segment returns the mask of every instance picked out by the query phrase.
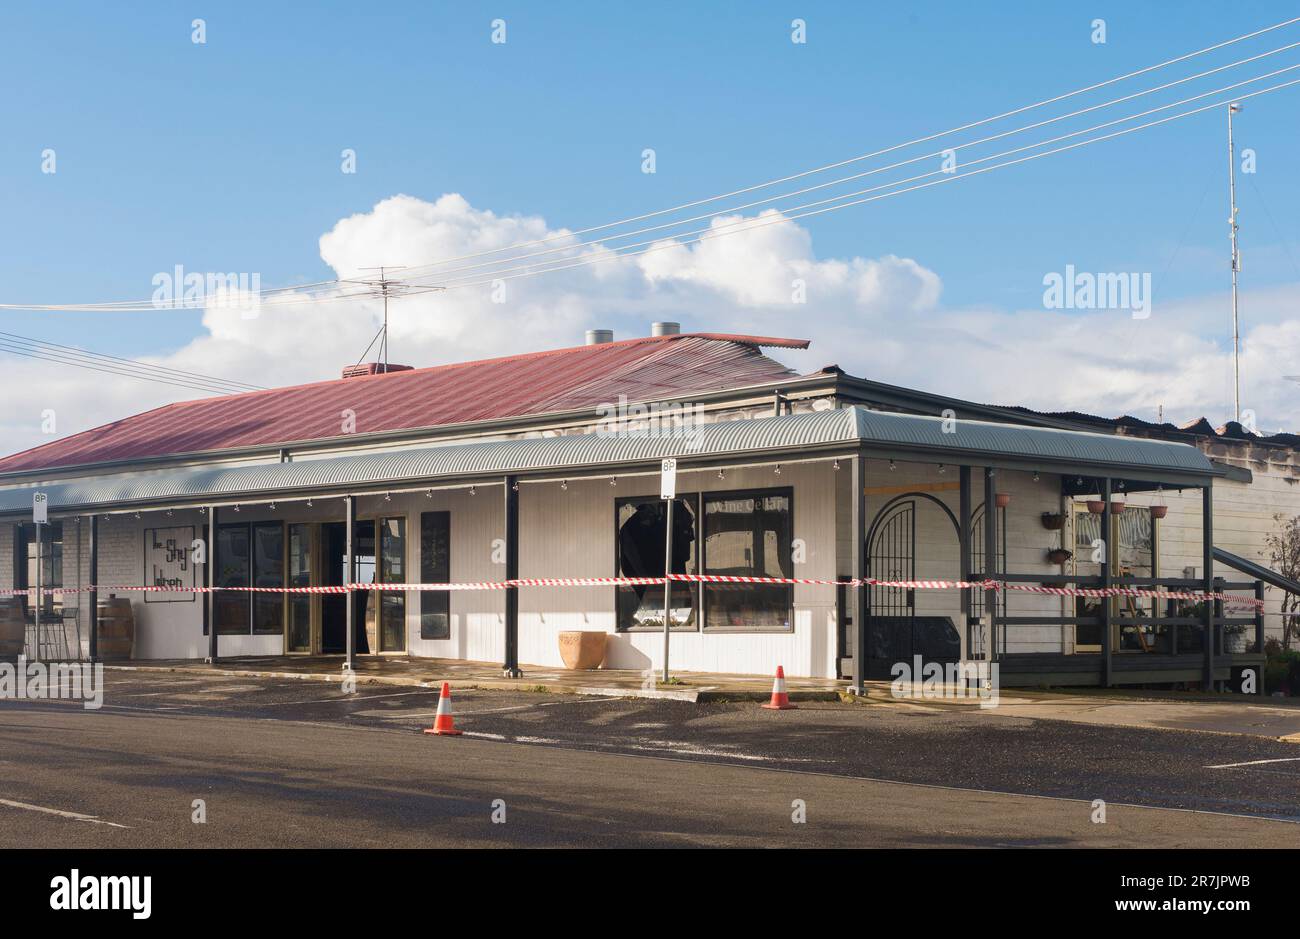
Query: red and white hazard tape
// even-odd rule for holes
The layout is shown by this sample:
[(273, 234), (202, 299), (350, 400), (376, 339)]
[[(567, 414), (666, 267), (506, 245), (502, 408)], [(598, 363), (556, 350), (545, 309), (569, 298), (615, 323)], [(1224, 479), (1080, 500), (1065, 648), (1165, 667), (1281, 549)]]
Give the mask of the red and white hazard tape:
[[(1144, 598), (1223, 601), (1226, 605), (1263, 609), (1263, 601), (1215, 592), (1172, 591), (1120, 586), (1106, 588), (1049, 586), (991, 580), (977, 581), (856, 579), (842, 580), (701, 574), (672, 574), (666, 577), (524, 578), (502, 581), (426, 584), (392, 583), (388, 584), (364, 583), (329, 586), (283, 587), (232, 586), (228, 587), (147, 585), (143, 586), (53, 587), (42, 589), (46, 595), (83, 593), (96, 590), (100, 593), (191, 593), (236, 592), (298, 594), (343, 594), (355, 591), (474, 591), (529, 587), (652, 586), (662, 586), (666, 579), (686, 583), (765, 585), (870, 586), (899, 589), (948, 589), (1009, 590), (1064, 597), (1077, 596), (1096, 598), (1127, 596)], [(33, 590), (0, 588), (0, 596), (28, 595)]]

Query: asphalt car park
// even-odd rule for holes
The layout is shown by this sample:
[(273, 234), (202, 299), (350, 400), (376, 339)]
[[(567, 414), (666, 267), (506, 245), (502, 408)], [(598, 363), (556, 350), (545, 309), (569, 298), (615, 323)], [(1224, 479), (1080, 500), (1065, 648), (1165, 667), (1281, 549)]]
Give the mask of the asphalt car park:
[[(698, 704), (678, 701), (456, 689), (452, 705), (456, 725), (469, 739), (758, 767), (959, 788), (1241, 814), (1300, 821), (1300, 746), (1267, 739), (1229, 734), (1094, 725), (889, 702), (863, 704), (815, 702), (787, 711), (768, 711), (751, 702)], [(414, 745), (449, 748), (458, 741), (423, 736), (436, 711), (438, 690), (363, 684), (347, 695), (333, 682), (109, 672), (105, 692), (105, 709), (139, 713), (225, 715), (245, 720), (315, 722), (412, 735)]]

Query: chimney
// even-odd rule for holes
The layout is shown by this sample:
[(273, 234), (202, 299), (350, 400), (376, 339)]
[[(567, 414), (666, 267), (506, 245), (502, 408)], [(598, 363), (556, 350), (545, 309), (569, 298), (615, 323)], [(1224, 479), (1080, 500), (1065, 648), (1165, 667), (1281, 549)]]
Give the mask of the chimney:
[(680, 323), (669, 321), (653, 322), (651, 335), (656, 337), (680, 334)]
[(614, 336), (613, 331), (609, 329), (588, 329), (585, 335), (585, 341), (587, 346), (605, 344), (613, 342)]
[(389, 363), (386, 368), (383, 362), (372, 362), (348, 366), (343, 369), (341, 377), (347, 379), (374, 375), (401, 371), (412, 370), (413, 366)]

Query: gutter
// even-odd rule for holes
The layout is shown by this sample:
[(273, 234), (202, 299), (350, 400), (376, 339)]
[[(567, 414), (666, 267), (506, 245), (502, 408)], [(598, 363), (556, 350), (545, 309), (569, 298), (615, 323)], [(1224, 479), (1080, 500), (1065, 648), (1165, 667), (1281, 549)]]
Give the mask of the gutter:
[[(638, 471), (658, 471), (659, 457), (581, 464), (551, 464), (537, 467), (478, 470), (434, 476), (409, 476), (376, 480), (324, 483), (317, 486), (223, 492), (206, 497), (200, 494), (182, 494), (127, 501), (51, 505), (51, 513), (64, 517), (90, 512), (145, 510), (278, 502), (347, 495), (378, 495), (394, 491), (418, 491), (432, 486), (500, 484), (502, 475), (516, 475), (521, 482), (554, 479), (577, 479)], [(1115, 476), (1132, 480), (1193, 487), (1207, 485), (1215, 475), (1125, 466), (1084, 460), (1066, 463), (1033, 457), (942, 447), (873, 446), (859, 439), (841, 439), (806, 445), (719, 453), (696, 457), (686, 453), (677, 457), (684, 470), (739, 465), (766, 465), (846, 458), (864, 446), (870, 458), (908, 461), (966, 463), (1008, 470), (1039, 471), (1067, 476), (1079, 473)], [(0, 517), (25, 518), (31, 509), (22, 508), (0, 513)]]

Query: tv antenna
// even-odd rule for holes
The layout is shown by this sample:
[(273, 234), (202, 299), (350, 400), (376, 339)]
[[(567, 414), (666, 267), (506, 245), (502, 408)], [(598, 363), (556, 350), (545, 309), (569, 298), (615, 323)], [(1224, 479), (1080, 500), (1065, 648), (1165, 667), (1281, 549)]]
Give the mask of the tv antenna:
[[(389, 271), (405, 270), (405, 266), (362, 267), (362, 271), (379, 271), (378, 280), (361, 280), (356, 282), (376, 288), (383, 299), (383, 324), (377, 337), (380, 342), (379, 357), (384, 374), (388, 372), (389, 361), (388, 326), (389, 322), (388, 309), (389, 297), (397, 293), (399, 289), (406, 286), (405, 282), (387, 277)], [(373, 339), (370, 346), (374, 345)], [(363, 360), (366, 352), (362, 356)]]
[(414, 283), (389, 276), (391, 272), (405, 270), (405, 266), (384, 266), (359, 268), (363, 271), (378, 271), (377, 279), (352, 278), (339, 280), (340, 282), (361, 285), (371, 288), (369, 292), (361, 295), (383, 297), (383, 323), (379, 331), (371, 341), (358, 360), (358, 365), (364, 360), (376, 341), (380, 342), (379, 356), (383, 373), (387, 373), (389, 369), (388, 353), (389, 349), (388, 338), (389, 315), (388, 306), (389, 298), (443, 290), (442, 286)]

